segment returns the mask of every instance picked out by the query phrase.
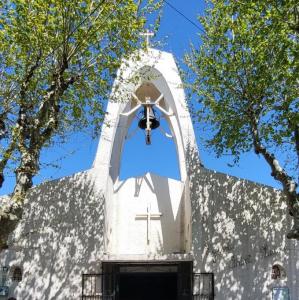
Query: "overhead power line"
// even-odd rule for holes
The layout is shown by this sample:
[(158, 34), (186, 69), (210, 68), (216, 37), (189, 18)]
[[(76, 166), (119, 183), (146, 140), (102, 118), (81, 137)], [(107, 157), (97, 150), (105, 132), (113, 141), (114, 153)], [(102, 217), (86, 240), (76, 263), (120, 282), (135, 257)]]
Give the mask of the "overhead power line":
[(193, 21), (184, 14), (171, 4), (168, 1), (164, 0), (163, 0), (169, 7), (175, 11), (191, 24), (201, 31), (203, 33), (205, 33), (205, 31), (201, 28)]

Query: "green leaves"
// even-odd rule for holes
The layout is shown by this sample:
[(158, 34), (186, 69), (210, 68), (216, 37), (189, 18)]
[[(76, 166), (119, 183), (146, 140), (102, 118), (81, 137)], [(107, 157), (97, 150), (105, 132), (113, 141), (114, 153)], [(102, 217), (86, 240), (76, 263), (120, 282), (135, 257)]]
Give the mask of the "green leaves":
[(287, 148), (287, 156), (293, 156), (293, 164), (287, 164), (286, 169), (297, 179), (299, 157), (294, 136), (295, 125), (298, 124), (298, 106), (299, 92), (298, 69), (299, 57), (298, 34), (293, 25), (298, 21), (298, 6), (297, 1), (235, 1), (213, 0), (208, 2), (209, 9), (201, 20), (206, 32), (202, 37), (203, 44), (199, 50), (193, 49), (192, 53), (187, 57), (186, 61), (192, 70), (194, 79), (192, 88), (200, 104), (198, 118), (207, 123), (212, 131), (212, 135), (208, 142), (218, 155), (225, 153), (231, 153), (238, 158), (240, 153), (253, 149), (253, 130), (257, 125), (260, 141), (269, 151), (281, 157), (285, 156), (280, 154)]
[[(132, 54), (140, 45), (139, 34), (143, 29), (147, 14), (155, 11), (160, 6), (160, 1), (136, 1), (132, 0), (120, 1), (90, 0), (81, 1), (43, 0), (26, 1), (22, 0), (5, 0), (0, 3), (0, 111), (1, 120), (6, 124), (7, 138), (0, 141), (0, 174), (9, 166), (9, 162), (6, 158), (7, 148), (17, 159), (15, 169), (33, 175), (37, 172), (27, 171), (21, 158), (28, 157), (31, 152), (38, 153), (55, 139), (55, 136), (63, 136), (74, 130), (77, 131), (89, 127), (98, 132), (104, 118), (103, 105), (107, 98), (117, 70), (122, 60)], [(38, 165), (34, 167), (35, 171), (39, 169)]]

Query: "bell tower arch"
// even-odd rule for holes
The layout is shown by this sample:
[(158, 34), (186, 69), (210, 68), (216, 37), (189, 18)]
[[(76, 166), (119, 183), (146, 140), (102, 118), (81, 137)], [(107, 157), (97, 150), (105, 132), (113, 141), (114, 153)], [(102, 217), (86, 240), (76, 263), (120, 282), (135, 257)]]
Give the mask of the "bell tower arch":
[[(181, 180), (185, 182), (187, 174), (186, 157), (187, 146), (197, 150), (197, 146), (192, 123), (186, 102), (183, 86), (176, 64), (171, 54), (153, 49), (149, 49), (147, 52), (143, 52), (137, 60), (126, 61), (120, 69), (111, 94), (107, 109), (107, 115), (103, 126), (102, 133), (93, 167), (97, 168), (106, 164), (111, 178), (115, 182), (118, 178), (120, 166), (120, 160), (124, 142), (128, 129), (132, 121), (133, 115), (127, 115), (125, 114), (136, 107), (138, 99), (144, 103), (148, 97), (154, 102), (162, 96), (158, 105), (164, 109), (164, 116), (168, 123), (175, 142), (178, 157)], [(106, 162), (110, 162), (109, 167)]]
[[(119, 259), (125, 256), (127, 260), (131, 255), (171, 255), (175, 253), (185, 254), (191, 251), (191, 206), (189, 192), (188, 167), (187, 160), (188, 151), (192, 149), (198, 154), (193, 128), (177, 66), (171, 54), (153, 49), (149, 49), (145, 52), (140, 52), (130, 60), (124, 62), (119, 71), (112, 90), (97, 152), (93, 167), (98, 170), (100, 183), (106, 200), (105, 219), (106, 229), (106, 253)], [(140, 128), (146, 132), (146, 143), (151, 144), (151, 131), (160, 125), (154, 117), (155, 111), (159, 112), (167, 121), (175, 145), (180, 174), (180, 181), (148, 173), (140, 177), (129, 178), (123, 181), (119, 179), (121, 159), (125, 139), (134, 116), (138, 110), (144, 110), (144, 117), (139, 123)]]

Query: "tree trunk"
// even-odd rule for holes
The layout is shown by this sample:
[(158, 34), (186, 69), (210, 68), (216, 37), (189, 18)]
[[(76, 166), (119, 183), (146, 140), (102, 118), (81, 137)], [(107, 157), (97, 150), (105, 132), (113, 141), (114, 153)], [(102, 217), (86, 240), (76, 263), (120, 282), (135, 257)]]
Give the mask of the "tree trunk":
[(1, 216), (0, 219), (0, 250), (7, 249), (8, 247), (8, 239), (11, 232), (13, 232), (22, 216), (23, 210), (22, 206), (18, 205), (13, 205), (5, 212), (6, 216)]
[[(65, 81), (63, 77), (63, 72), (67, 67), (67, 63), (61, 67), (59, 72), (53, 75), (53, 81), (46, 94), (34, 121), (27, 118), (26, 111), (22, 107), (20, 110), (18, 125), (15, 134), (19, 152), (21, 155), (21, 161), (19, 166), (16, 170), (16, 184), (12, 196), (12, 206), (6, 211), (4, 216), (0, 217), (0, 249), (7, 247), (7, 240), (9, 235), (16, 227), (22, 216), (23, 204), (27, 193), (33, 184), (33, 177), (39, 172), (39, 164), (40, 152), (46, 142), (50, 140), (59, 123), (59, 99), (71, 84), (72, 85), (80, 76), (74, 76)], [(32, 123), (27, 122), (34, 122), (34, 127)]]
[[(293, 226), (289, 233), (287, 235), (288, 238), (291, 239), (295, 239), (299, 240), (299, 195), (297, 194), (296, 194), (297, 196), (292, 204), (291, 203), (290, 209), (290, 213), (293, 217), (293, 222), (294, 220)], [(293, 199), (290, 199), (288, 200), (292, 202)]]
[(261, 154), (271, 168), (271, 176), (282, 184), (284, 193), (285, 193), (287, 200), (288, 207), (290, 215), (293, 217), (293, 226), (289, 233), (287, 234), (287, 238), (291, 239), (295, 239), (299, 240), (299, 195), (296, 191), (297, 189), (297, 185), (291, 177), (283, 170), (275, 156), (266, 149), (262, 144), (259, 135), (256, 122), (254, 124), (254, 117), (251, 124), (252, 126), (252, 133), (254, 149), (257, 154)]
[(31, 188), (33, 184), (32, 180), (39, 170), (39, 155), (40, 151), (37, 149), (29, 149), (29, 150), (22, 154), (20, 167), (16, 169), (16, 184), (14, 189), (12, 198), (15, 202), (20, 204), (24, 201), (27, 191)]

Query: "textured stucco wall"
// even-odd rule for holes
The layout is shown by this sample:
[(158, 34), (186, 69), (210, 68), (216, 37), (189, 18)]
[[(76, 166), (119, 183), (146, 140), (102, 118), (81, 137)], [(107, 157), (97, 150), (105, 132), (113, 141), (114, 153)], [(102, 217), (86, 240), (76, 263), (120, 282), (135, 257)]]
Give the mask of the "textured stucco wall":
[(11, 286), (10, 295), (23, 300), (36, 299), (40, 300), (53, 299), (79, 299), (81, 292), (81, 273), (86, 272), (99, 272), (101, 259), (103, 254), (104, 220), (104, 206), (103, 196), (97, 190), (97, 180), (92, 170), (87, 172), (45, 183), (34, 188), (28, 198), (22, 219), (10, 240), (10, 248), (0, 253), (0, 265), (5, 266), (20, 266), (23, 270), (23, 279), (18, 285), (12, 284), (11, 280), (7, 281)]
[[(287, 214), (286, 204), (281, 191), (224, 174), (211, 171), (205, 169), (201, 169), (193, 174), (191, 188), (192, 198), (192, 218), (194, 267), (196, 272), (213, 272), (215, 276), (215, 287), (216, 299), (230, 300), (243, 299), (272, 299), (272, 287), (281, 286), (286, 286), (290, 289), (291, 299), (298, 299), (298, 280), (299, 276), (298, 259), (298, 242), (287, 240), (285, 236), (290, 226), (290, 219)], [(286, 272), (287, 278), (280, 280), (271, 280), (271, 267), (276, 263), (282, 265)]]

